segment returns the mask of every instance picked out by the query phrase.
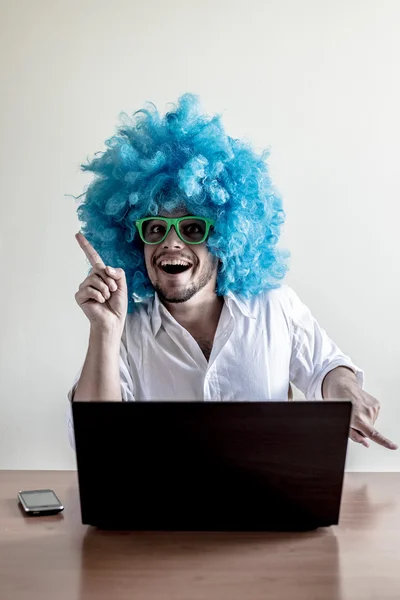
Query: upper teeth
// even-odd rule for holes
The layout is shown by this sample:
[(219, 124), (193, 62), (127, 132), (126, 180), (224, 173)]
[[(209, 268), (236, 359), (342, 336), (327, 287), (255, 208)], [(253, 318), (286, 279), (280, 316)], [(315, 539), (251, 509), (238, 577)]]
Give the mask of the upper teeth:
[(189, 266), (189, 263), (182, 260), (173, 259), (169, 260), (164, 260), (160, 262), (160, 266), (174, 265)]

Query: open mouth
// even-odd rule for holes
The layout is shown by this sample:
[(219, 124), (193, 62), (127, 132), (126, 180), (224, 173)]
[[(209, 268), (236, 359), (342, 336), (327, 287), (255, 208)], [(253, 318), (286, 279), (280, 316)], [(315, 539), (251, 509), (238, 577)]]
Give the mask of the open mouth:
[(186, 266), (178, 265), (167, 265), (160, 268), (166, 273), (171, 274), (177, 274), (182, 273), (189, 269), (191, 265)]
[(158, 267), (164, 272), (173, 275), (182, 273), (190, 269), (193, 266), (185, 261), (165, 261), (167, 260), (159, 262)]

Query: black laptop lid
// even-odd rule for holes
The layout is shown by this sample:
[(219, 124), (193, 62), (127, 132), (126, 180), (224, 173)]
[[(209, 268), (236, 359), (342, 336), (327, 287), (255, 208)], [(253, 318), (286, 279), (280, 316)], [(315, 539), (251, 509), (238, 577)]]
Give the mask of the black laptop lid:
[(338, 521), (351, 411), (351, 402), (312, 401), (279, 402), (73, 402), (73, 412), (81, 506), (83, 523), (106, 528), (174, 530), (240, 530), (307, 529), (334, 524)]

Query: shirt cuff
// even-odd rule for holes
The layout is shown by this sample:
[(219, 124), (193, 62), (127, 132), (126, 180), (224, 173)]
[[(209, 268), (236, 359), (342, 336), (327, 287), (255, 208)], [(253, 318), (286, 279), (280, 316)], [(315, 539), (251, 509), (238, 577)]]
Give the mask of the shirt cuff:
[(72, 407), (70, 402), (67, 409), (67, 422), (68, 438), (71, 448), (75, 451), (76, 451), (75, 442), (75, 438), (73, 422)]
[(351, 362), (344, 361), (343, 359), (338, 359), (331, 362), (319, 373), (317, 377), (314, 381), (312, 386), (307, 391), (306, 397), (315, 400), (323, 400), (322, 389), (323, 380), (328, 373), (336, 368), (341, 366), (350, 368), (355, 374), (357, 379), (357, 382), (361, 389), (363, 389), (364, 383), (364, 372)]

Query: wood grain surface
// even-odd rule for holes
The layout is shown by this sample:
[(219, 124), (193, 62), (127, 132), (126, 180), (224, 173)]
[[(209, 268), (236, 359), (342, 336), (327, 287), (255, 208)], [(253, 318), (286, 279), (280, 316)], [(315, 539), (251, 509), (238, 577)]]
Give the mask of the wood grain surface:
[[(234, 600), (340, 600), (399, 600), (400, 594), (400, 473), (350, 473), (346, 475), (339, 526), (303, 533), (276, 533), (104, 532), (81, 525), (76, 473), (47, 471), (0, 471), (0, 600), (132, 600), (201, 600), (205, 599)], [(65, 511), (59, 515), (46, 517), (24, 517), (17, 503), (16, 496), (18, 490), (52, 487), (65, 505)]]

